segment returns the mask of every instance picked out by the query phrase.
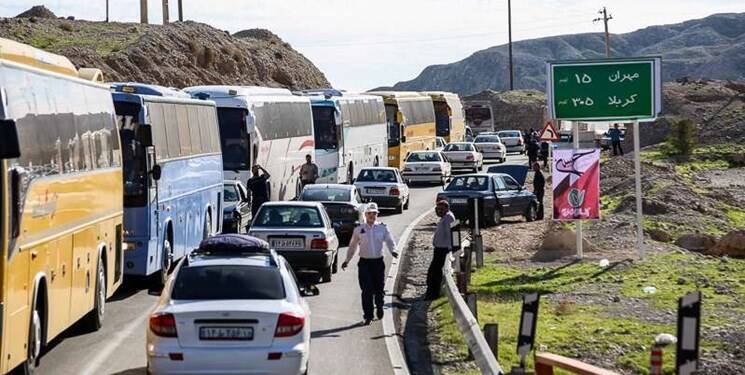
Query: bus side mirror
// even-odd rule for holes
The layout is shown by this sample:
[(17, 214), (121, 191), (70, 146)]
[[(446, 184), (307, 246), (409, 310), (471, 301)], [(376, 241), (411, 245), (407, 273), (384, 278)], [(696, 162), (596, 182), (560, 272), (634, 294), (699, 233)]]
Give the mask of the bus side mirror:
[(150, 125), (143, 125), (141, 124), (138, 128), (137, 133), (137, 137), (139, 142), (145, 147), (153, 146), (152, 129)]
[(20, 157), (21, 154), (19, 141), (15, 122), (11, 120), (0, 120), (0, 159), (11, 159)]
[(161, 178), (162, 171), (160, 165), (157, 164), (153, 166), (151, 171), (152, 175), (152, 178), (156, 181), (160, 180)]

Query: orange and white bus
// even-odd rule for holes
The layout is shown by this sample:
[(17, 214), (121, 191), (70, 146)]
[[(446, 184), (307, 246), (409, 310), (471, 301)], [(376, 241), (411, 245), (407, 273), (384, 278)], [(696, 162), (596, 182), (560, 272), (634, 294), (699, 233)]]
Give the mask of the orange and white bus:
[(46, 344), (81, 318), (92, 329), (98, 329), (103, 322), (105, 302), (122, 283), (123, 273), (122, 225), (123, 195), (120, 142), (115, 121), (114, 107), (108, 87), (80, 78), (80, 74), (68, 59), (0, 38), (0, 250), (0, 373), (4, 374), (20, 366), (24, 373), (32, 373)]
[(446, 142), (450, 143), (455, 142), (461, 142), (465, 140), (465, 116), (460, 98), (457, 94), (448, 92), (423, 92), (431, 97), (433, 102), (436, 120), (436, 136), (444, 138)]

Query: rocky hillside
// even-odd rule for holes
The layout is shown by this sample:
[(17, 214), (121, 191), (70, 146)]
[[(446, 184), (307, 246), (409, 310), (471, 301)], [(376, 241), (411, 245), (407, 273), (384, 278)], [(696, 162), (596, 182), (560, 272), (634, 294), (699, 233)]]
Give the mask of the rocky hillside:
[[(717, 79), (745, 79), (745, 13), (717, 14), (704, 18), (671, 25), (652, 26), (629, 33), (611, 35), (612, 56), (662, 55), (664, 80), (670, 81), (687, 76)], [(508, 87), (508, 45), (500, 45), (477, 52), (465, 59), (455, 63), (428, 67), (414, 80), (397, 83), (394, 87), (398, 90), (444, 90), (466, 95), (489, 89), (504, 90)], [(588, 34), (567, 35), (522, 41), (512, 44), (515, 63), (515, 87), (545, 90), (545, 60), (583, 59), (604, 57), (604, 37), (602, 33), (586, 33)]]
[(296, 89), (305, 89), (331, 86), (324, 75), (307, 59), (278, 37), (267, 30), (247, 30), (232, 35), (204, 24), (192, 22), (176, 22), (166, 26), (129, 23), (112, 23), (81, 21), (57, 18), (47, 10), (35, 7), (33, 11), (25, 12), (17, 17), (0, 19), (0, 37), (11, 39), (66, 56), (78, 67), (96, 67), (102, 69), (108, 81), (133, 81), (179, 87), (202, 84), (229, 84), (258, 85)]

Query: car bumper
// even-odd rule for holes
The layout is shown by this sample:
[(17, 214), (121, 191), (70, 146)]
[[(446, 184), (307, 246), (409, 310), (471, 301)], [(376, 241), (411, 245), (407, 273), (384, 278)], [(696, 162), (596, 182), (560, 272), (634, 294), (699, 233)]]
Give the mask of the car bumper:
[(363, 198), (369, 198), (371, 202), (375, 203), (381, 208), (395, 208), (401, 205), (403, 201), (403, 196), (383, 196), (367, 195), (363, 195)]
[[(177, 344), (172, 345), (148, 345), (147, 356), (148, 371), (152, 374), (266, 374), (270, 375), (303, 374), (306, 370), (306, 366), (309, 355), (307, 345), (301, 344), (293, 346), (275, 346), (268, 348), (183, 348)], [(169, 357), (171, 353), (182, 353), (183, 360), (173, 360)], [(268, 360), (269, 353), (282, 353), (280, 359), (274, 360)]]
[(506, 146), (506, 152), (524, 152), (525, 150), (525, 149), (524, 145), (513, 145), (511, 146)]
[(473, 169), (478, 167), (479, 162), (477, 161), (468, 161), (464, 162), (451, 162), (451, 166), (452, 170)]
[(322, 270), (331, 266), (334, 258), (334, 250), (278, 250), (277, 253), (285, 257), (294, 270)]
[(483, 158), (486, 159), (502, 159), (506, 157), (506, 152), (502, 151), (482, 151)]
[(439, 172), (440, 173), (405, 173), (401, 175), (405, 180), (415, 182), (439, 182), (445, 177), (443, 173)]

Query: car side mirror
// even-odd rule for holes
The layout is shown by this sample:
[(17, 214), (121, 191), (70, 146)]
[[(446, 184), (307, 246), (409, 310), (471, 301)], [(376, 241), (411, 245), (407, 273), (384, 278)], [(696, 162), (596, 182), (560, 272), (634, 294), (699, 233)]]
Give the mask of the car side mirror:
[(17, 132), (17, 128), (15, 122), (10, 120), (2, 120), (0, 123), (0, 159), (11, 159), (20, 157), (21, 154), (19, 140)]
[(401, 137), (401, 142), (406, 143), (406, 137), (407, 136), (403, 135)]
[(157, 181), (161, 179), (162, 170), (160, 166), (160, 165), (157, 164), (152, 167), (151, 173), (154, 180)]

